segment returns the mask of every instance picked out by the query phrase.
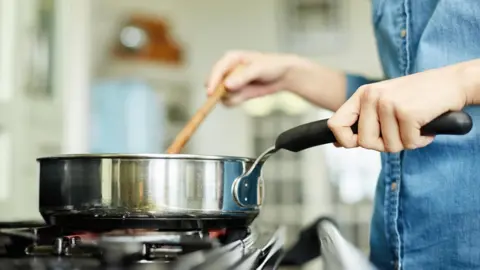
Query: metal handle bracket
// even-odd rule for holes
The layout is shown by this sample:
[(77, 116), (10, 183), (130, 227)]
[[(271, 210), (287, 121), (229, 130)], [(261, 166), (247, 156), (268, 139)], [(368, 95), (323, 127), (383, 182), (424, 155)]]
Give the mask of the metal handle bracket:
[[(279, 149), (274, 146), (265, 151), (256, 159), (251, 167), (241, 175), (235, 179), (232, 185), (232, 192), (233, 198), (235, 202), (238, 206), (243, 208), (252, 206), (252, 205), (253, 204), (248, 204), (248, 197), (241, 198), (240, 193), (240, 189), (242, 185), (249, 186), (248, 178), (252, 173), (259, 165), (264, 163), (268, 158), (279, 150)], [(263, 178), (264, 177), (260, 176), (258, 185), (261, 185), (262, 199), (264, 198), (265, 188), (263, 188), (264, 182)], [(257, 206), (257, 207), (261, 205), (261, 201), (260, 203), (255, 203), (253, 206)], [(262, 170), (261, 174), (264, 172)]]

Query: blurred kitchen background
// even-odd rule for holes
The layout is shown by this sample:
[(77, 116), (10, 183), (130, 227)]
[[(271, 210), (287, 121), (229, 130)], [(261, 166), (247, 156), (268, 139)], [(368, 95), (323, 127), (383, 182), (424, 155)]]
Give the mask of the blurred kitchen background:
[[(206, 98), (204, 83), (213, 63), (228, 50), (237, 49), (296, 53), (316, 60), (324, 65), (374, 77), (381, 76), (371, 25), (370, 1), (364, 0), (135, 0), (0, 0), (0, 221), (42, 219), (37, 211), (38, 191), (36, 157), (66, 153), (105, 152), (162, 153), (177, 132)], [(283, 225), (288, 227), (288, 241), (294, 241), (300, 228), (323, 215), (328, 215), (340, 222), (345, 237), (367, 252), (372, 197), (379, 166), (379, 156), (371, 151), (337, 149), (332, 146), (322, 146), (297, 154), (281, 152), (268, 161), (264, 173), (266, 181), (266, 201), (256, 225), (260, 227)], [(241, 107), (230, 109), (218, 106), (196, 133), (185, 152), (195, 154), (256, 156), (272, 144), (276, 135), (286, 129), (305, 122), (327, 117), (332, 113), (311, 106), (300, 99), (285, 93), (252, 101)], [(317, 260), (307, 269), (319, 269)]]

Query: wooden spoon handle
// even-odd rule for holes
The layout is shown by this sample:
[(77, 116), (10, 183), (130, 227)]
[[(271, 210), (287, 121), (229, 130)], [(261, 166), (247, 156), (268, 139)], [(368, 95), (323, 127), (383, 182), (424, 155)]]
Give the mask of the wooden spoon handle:
[[(179, 134), (178, 134), (173, 142), (167, 150), (167, 154), (176, 154), (180, 153), (183, 148), (189, 140), (192, 135), (197, 129), (206, 117), (215, 106), (226, 94), (227, 90), (223, 82), (218, 85), (216, 89), (203, 105), (194, 115), (189, 121)], [(244, 68), (241, 66), (239, 66), (230, 73), (231, 74), (239, 72)]]

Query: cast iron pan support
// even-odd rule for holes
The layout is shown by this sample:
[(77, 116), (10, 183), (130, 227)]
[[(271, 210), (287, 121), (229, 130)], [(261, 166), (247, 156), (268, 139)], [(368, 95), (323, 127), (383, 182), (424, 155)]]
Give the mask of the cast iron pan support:
[[(294, 152), (298, 152), (313, 147), (336, 142), (336, 139), (332, 131), (328, 128), (327, 123), (328, 119), (323, 119), (298, 126), (281, 133), (277, 138), (274, 146), (268, 149), (259, 156), (249, 170), (234, 181), (232, 189), (233, 198), (240, 207), (244, 207), (251, 206), (244, 203), (240, 195), (240, 189), (242, 185), (248, 185), (248, 176), (256, 169), (258, 164), (264, 162), (273, 154), (282, 149)], [(448, 112), (443, 114), (421, 128), (421, 135), (464, 135), (470, 132), (473, 126), (472, 118), (464, 112), (460, 111), (458, 112)], [(351, 128), (354, 133), (357, 133), (358, 123), (355, 123)]]

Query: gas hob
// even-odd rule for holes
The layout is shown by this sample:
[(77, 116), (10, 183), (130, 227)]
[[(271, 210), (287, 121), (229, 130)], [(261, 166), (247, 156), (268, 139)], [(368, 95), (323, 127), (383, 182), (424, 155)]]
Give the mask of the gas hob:
[(89, 231), (71, 230), (64, 228), (39, 224), (14, 223), (0, 224), (0, 269), (45, 270), (63, 270), (69, 269), (82, 270), (113, 269), (118, 270), (127, 269), (138, 270), (171, 269), (194, 270), (237, 269), (277, 269), (281, 266), (300, 266), (320, 256), (327, 270), (343, 269), (375, 269), (362, 254), (342, 237), (333, 222), (325, 218), (320, 218), (301, 232), (296, 243), (292, 247), (285, 249), (285, 228), (268, 229), (255, 227), (202, 231), (167, 231), (147, 229), (128, 229)]
[(126, 229), (103, 232), (93, 232), (69, 231), (63, 228), (42, 226), (30, 228), (13, 228), (1, 229), (0, 244), (3, 248), (0, 252), (0, 269), (54, 269), (58, 270), (69, 269), (139, 269), (275, 269), (278, 265), (281, 258), (284, 237), (282, 228), (272, 232), (258, 233), (249, 228), (230, 230), (174, 232), (135, 229), (131, 230)]

